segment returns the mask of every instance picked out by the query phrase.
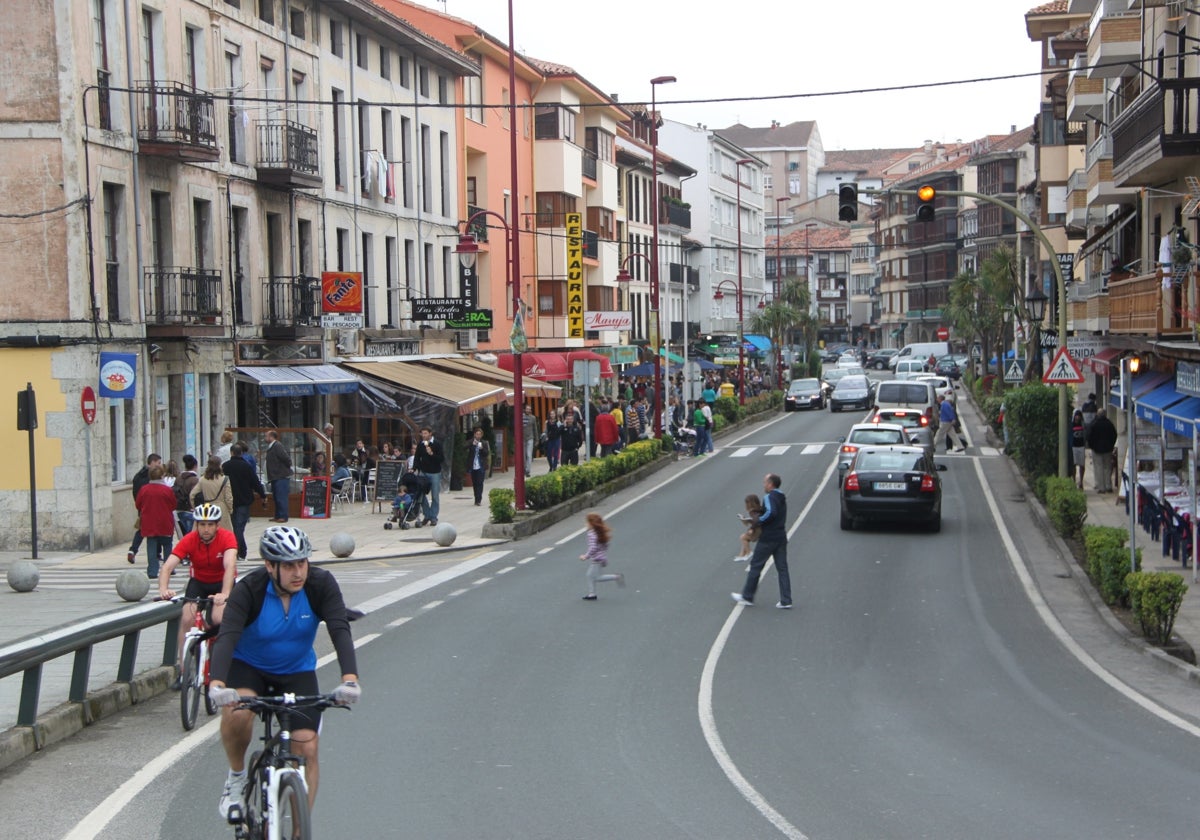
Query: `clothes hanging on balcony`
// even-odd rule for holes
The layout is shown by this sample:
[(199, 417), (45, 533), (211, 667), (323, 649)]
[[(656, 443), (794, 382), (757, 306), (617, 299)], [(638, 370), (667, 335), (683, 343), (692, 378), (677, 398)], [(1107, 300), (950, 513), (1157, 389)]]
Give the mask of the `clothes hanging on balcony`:
[(1172, 282), (1172, 250), (1171, 239), (1169, 235), (1163, 235), (1160, 241), (1158, 258), (1162, 272), (1162, 286), (1165, 290), (1171, 288)]
[(395, 163), (388, 162), (386, 165), (386, 185), (385, 198), (394, 199), (396, 195), (395, 188)]
[(377, 153), (376, 168), (377, 168), (376, 191), (379, 198), (387, 198), (388, 166), (386, 158), (382, 153)]

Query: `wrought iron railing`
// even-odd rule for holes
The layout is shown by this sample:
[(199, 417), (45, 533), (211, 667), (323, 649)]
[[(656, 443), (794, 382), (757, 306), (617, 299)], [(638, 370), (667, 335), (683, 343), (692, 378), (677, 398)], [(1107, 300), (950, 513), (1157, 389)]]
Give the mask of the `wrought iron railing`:
[(217, 149), (217, 138), (215, 133), (214, 104), (212, 95), (178, 82), (138, 82), (138, 137), (140, 142), (177, 144)]
[(213, 323), (221, 316), (221, 274), (219, 270), (185, 267), (155, 267), (145, 270), (145, 282), (148, 299), (147, 316), (149, 322), (157, 324), (190, 323), (200, 322)]
[(1194, 154), (1190, 146), (1200, 135), (1200, 78), (1158, 79), (1157, 85), (1144, 92), (1114, 120), (1112, 129), (1114, 168), (1119, 166), (1149, 140), (1158, 139), (1165, 145), (1180, 144), (1179, 154)]
[(319, 326), (321, 317), (320, 306), (320, 282), (318, 278), (301, 275), (294, 277), (270, 277), (262, 278), (263, 297), (263, 320), (265, 325), (279, 327)]
[[(488, 242), (488, 216), (482, 215), (470, 224), (468, 232), (474, 235), (477, 242)], [(473, 205), (468, 205), (467, 209), (468, 215), (468, 219), (477, 214), (482, 213), (486, 208)]]
[(274, 121), (257, 124), (258, 146), (257, 166), (265, 168), (288, 169), (315, 175), (319, 172), (318, 132), (302, 124), (290, 121)]
[(666, 210), (666, 219), (669, 224), (681, 228), (691, 230), (691, 213), (690, 208), (669, 202), (665, 204)]

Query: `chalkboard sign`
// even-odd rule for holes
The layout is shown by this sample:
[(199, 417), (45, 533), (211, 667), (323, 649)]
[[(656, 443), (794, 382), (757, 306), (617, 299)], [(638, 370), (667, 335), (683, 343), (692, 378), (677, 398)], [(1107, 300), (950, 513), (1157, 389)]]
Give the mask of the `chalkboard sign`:
[(376, 481), (375, 498), (381, 500), (393, 500), (397, 492), (400, 477), (404, 471), (406, 465), (405, 461), (378, 461), (376, 468)]
[(330, 509), (330, 493), (331, 481), (328, 476), (308, 476), (303, 479), (303, 488), (301, 504), (301, 518), (328, 518)]

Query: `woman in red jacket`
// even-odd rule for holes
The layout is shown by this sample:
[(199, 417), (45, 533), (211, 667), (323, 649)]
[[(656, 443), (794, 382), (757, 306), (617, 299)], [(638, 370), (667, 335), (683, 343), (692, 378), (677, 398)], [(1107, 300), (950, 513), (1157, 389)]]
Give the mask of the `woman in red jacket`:
[(160, 563), (165, 561), (172, 551), (175, 526), (174, 512), (177, 504), (173, 490), (163, 482), (165, 471), (161, 464), (149, 468), (149, 483), (140, 490), (135, 501), (139, 516), (139, 528), (148, 549), (148, 578), (157, 581)]

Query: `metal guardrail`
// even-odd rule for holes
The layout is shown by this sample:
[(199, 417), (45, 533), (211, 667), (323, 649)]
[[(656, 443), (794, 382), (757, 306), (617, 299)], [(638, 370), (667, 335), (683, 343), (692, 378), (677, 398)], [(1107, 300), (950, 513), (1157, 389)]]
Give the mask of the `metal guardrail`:
[(140, 605), (57, 627), (0, 646), (0, 679), (24, 673), (17, 718), (18, 726), (33, 726), (36, 722), (41, 689), (42, 667), (47, 662), (71, 654), (74, 658), (68, 700), (74, 703), (84, 703), (87, 695), (93, 648), (97, 644), (119, 637), (123, 639), (116, 681), (128, 683), (134, 679), (140, 632), (166, 622), (162, 666), (175, 664), (178, 626), (182, 605), (169, 602), (157, 602)]

